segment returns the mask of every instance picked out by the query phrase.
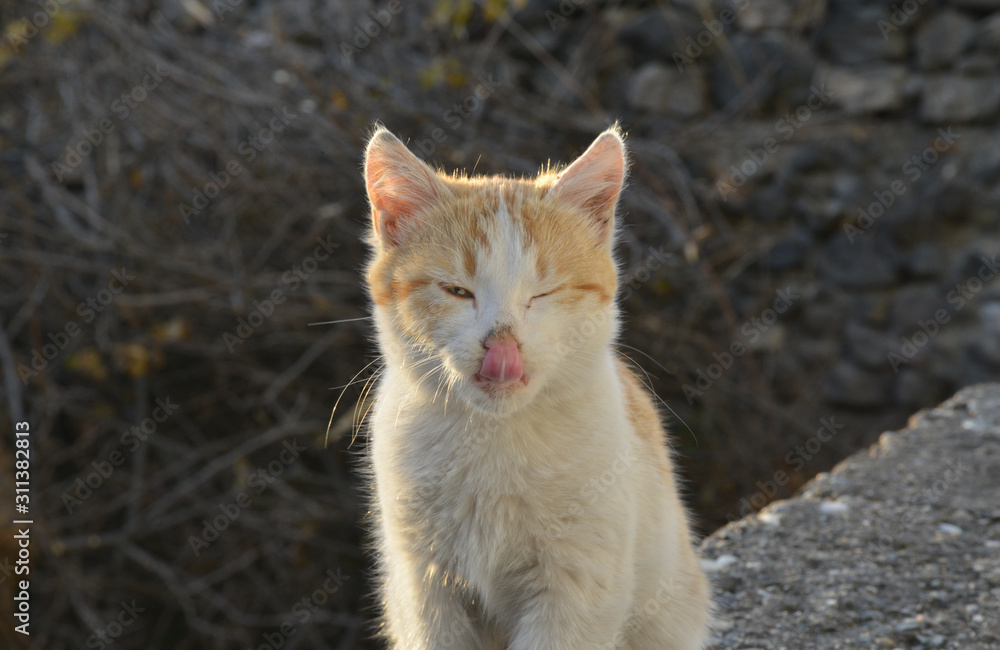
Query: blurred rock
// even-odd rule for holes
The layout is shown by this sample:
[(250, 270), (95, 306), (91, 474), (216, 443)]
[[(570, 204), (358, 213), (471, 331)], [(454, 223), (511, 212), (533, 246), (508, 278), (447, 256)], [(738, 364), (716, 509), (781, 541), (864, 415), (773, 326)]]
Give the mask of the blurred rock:
[(934, 318), (935, 312), (947, 307), (946, 292), (936, 285), (930, 284), (913, 284), (900, 287), (895, 293), (892, 300), (890, 328), (895, 334), (906, 335), (919, 328), (919, 321), (926, 321)]
[(917, 407), (927, 404), (929, 400), (938, 399), (943, 387), (942, 383), (918, 371), (907, 368), (903, 368), (896, 376), (892, 391), (892, 399), (897, 404), (909, 407)]
[(889, 3), (879, 4), (844, 2), (831, 5), (828, 19), (819, 27), (821, 48), (824, 55), (835, 64), (845, 65), (872, 64), (890, 60), (902, 59), (906, 56), (908, 48), (904, 31), (900, 29), (888, 29), (884, 31), (882, 26), (889, 23), (891, 9)]
[(907, 262), (907, 271), (914, 277), (920, 279), (935, 277), (945, 270), (947, 263), (947, 253), (941, 245), (935, 242), (922, 242), (915, 247), (911, 253)]
[(883, 333), (853, 321), (845, 328), (844, 336), (850, 358), (858, 363), (862, 367), (870, 369), (883, 369), (886, 363), (886, 355), (890, 347), (889, 340)]
[(799, 31), (815, 27), (824, 18), (826, 10), (826, 0), (752, 0), (740, 8), (737, 20), (739, 27), (748, 32), (754, 32), (771, 29)]
[(817, 80), (827, 88), (833, 96), (833, 102), (842, 107), (849, 114), (863, 114), (897, 110), (903, 105), (904, 89), (910, 72), (903, 65), (881, 65), (867, 68), (828, 68), (819, 71)]
[(974, 20), (965, 14), (953, 9), (943, 9), (920, 26), (916, 34), (915, 41), (917, 60), (920, 66), (927, 70), (936, 70), (946, 67), (955, 61), (972, 40), (976, 30)]
[(667, 114), (681, 118), (696, 116), (705, 109), (705, 104), (703, 94), (691, 75), (685, 74), (663, 64), (651, 63), (638, 70), (634, 75), (629, 85), (628, 94), (628, 102), (634, 109), (659, 114)]
[(984, 120), (995, 115), (1000, 105), (1000, 76), (980, 77), (964, 77), (940, 75), (928, 78), (924, 86), (920, 110), (920, 118), (927, 122), (942, 123), (957, 123)]
[[(842, 361), (834, 367), (821, 388), (822, 397), (832, 404), (847, 406), (853, 408), (873, 408), (883, 405), (888, 393), (889, 382), (886, 376), (862, 369), (848, 361)], [(884, 369), (889, 370), (887, 361)]]
[(722, 108), (735, 101), (744, 100), (759, 108), (770, 107), (778, 111), (794, 109), (806, 102), (812, 92), (810, 86), (816, 64), (816, 56), (807, 42), (800, 38), (792, 38), (780, 32), (771, 31), (756, 35), (736, 33), (728, 40), (735, 58), (731, 56), (716, 56), (712, 58), (709, 73), (711, 99), (715, 106)]
[(984, 50), (988, 52), (995, 53), (1000, 52), (1000, 12), (989, 16), (978, 22), (975, 27), (975, 34), (973, 40), (973, 44), (974, 48)]
[(956, 6), (976, 10), (992, 10), (990, 11), (1000, 10), (1000, 0), (949, 0), (949, 3)]
[(807, 230), (800, 229), (795, 231), (789, 236), (773, 245), (761, 259), (761, 263), (765, 268), (775, 271), (783, 271), (798, 267), (802, 265), (813, 243), (813, 239)]
[(619, 40), (634, 52), (640, 61), (660, 60), (666, 62), (673, 62), (675, 52), (686, 57), (685, 49), (689, 44), (686, 39), (695, 37), (706, 28), (695, 16), (686, 11), (679, 11), (672, 7), (663, 7), (640, 12), (623, 26), (618, 35)]
[(837, 234), (826, 246), (820, 261), (821, 275), (836, 284), (854, 288), (868, 288), (885, 287), (893, 284), (897, 280), (899, 264), (898, 255), (889, 242), (872, 237), (858, 236), (852, 243), (847, 236)]

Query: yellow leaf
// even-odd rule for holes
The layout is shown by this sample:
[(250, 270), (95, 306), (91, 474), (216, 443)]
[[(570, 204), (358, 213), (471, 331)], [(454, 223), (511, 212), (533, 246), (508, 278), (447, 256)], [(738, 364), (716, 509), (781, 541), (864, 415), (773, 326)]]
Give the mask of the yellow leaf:
[(53, 14), (49, 25), (44, 32), (44, 38), (48, 43), (57, 44), (76, 33), (84, 21), (86, 14), (80, 11), (62, 10)]
[(340, 91), (334, 91), (331, 95), (331, 100), (335, 109), (339, 111), (346, 111), (349, 107), (349, 102), (346, 94)]
[(108, 376), (108, 371), (102, 360), (100, 353), (96, 348), (88, 347), (77, 351), (73, 353), (67, 358), (66, 367), (70, 370), (86, 376), (95, 381), (102, 382), (106, 380)]
[(444, 72), (440, 60), (436, 59), (432, 63), (421, 70), (419, 74), (420, 85), (423, 90), (428, 90), (439, 84), (444, 76)]
[(125, 371), (131, 378), (137, 378), (147, 376), (152, 368), (161, 366), (164, 361), (163, 353), (159, 350), (152, 351), (137, 343), (128, 343), (116, 346), (114, 353), (114, 362), (117, 369)]
[(188, 321), (182, 317), (178, 316), (177, 315), (165, 322), (159, 324), (154, 327), (152, 331), (152, 337), (156, 340), (162, 342), (172, 342), (184, 340), (188, 338), (192, 329)]

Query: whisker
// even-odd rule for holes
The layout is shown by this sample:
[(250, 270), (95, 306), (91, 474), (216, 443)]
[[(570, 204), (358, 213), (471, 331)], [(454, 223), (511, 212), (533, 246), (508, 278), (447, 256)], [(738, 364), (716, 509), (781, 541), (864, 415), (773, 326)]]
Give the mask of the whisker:
[[(352, 424), (353, 431), (351, 441), (348, 446), (349, 449), (354, 443), (366, 417), (373, 407), (377, 399), (377, 394), (373, 399), (369, 400), (369, 395), (376, 384), (377, 380), (383, 373), (387, 364), (383, 364), (371, 374), (362, 390), (362, 394), (355, 408), (355, 420)], [(358, 418), (358, 413), (362, 404), (366, 403), (367, 401), (368, 405), (364, 413)]]
[(373, 318), (372, 316), (366, 316), (362, 317), (318, 322), (308, 323), (307, 326), (329, 325), (336, 324), (369, 320)]
[(349, 383), (343, 388), (334, 405), (329, 419), (324, 441), (324, 448), (328, 446), (329, 433), (332, 426), (333, 420), (339, 404), (345, 394), (348, 387), (367, 369), (382, 358), (380, 354), (366, 365), (354, 375)]
[(616, 346), (624, 347), (639, 353), (651, 361), (655, 364), (661, 369), (665, 372), (671, 375), (675, 374), (665, 367), (660, 363), (653, 357), (647, 353), (640, 349), (633, 346), (628, 345), (624, 343), (618, 342)]

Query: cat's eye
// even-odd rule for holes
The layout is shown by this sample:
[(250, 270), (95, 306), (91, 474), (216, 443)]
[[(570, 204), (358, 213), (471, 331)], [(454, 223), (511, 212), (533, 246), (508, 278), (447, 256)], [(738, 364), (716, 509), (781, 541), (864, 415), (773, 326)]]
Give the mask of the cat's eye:
[(547, 292), (542, 294), (536, 295), (531, 298), (533, 300), (539, 298), (545, 297), (551, 295), (552, 292)]
[(550, 295), (556, 291), (556, 289), (533, 296), (530, 299), (527, 306), (530, 307), (533, 301), (537, 299), (546, 297)]
[(456, 285), (448, 285), (444, 284), (440, 286), (445, 292), (457, 297), (465, 299), (474, 299), (474, 294), (467, 289)]

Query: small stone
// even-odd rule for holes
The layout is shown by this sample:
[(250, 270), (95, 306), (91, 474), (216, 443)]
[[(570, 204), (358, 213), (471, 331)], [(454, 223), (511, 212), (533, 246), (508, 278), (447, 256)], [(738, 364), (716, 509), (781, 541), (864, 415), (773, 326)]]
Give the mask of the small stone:
[(827, 514), (842, 514), (848, 512), (850, 508), (846, 503), (835, 501), (822, 501), (820, 505), (820, 512)]
[(742, 31), (754, 32), (772, 29), (799, 31), (814, 27), (822, 20), (825, 14), (825, 0), (808, 0), (796, 2), (789, 2), (785, 0), (756, 0), (744, 3), (737, 15), (737, 22)]
[(937, 276), (945, 269), (947, 262), (947, 255), (945, 250), (941, 245), (931, 242), (922, 242), (915, 247), (911, 253), (907, 262), (907, 271), (916, 278), (932, 278)]
[(845, 329), (845, 338), (850, 357), (863, 367), (875, 369), (882, 367), (886, 364), (887, 356), (890, 346), (888, 338), (882, 333), (856, 322), (851, 322)]
[(799, 267), (805, 260), (809, 252), (809, 248), (813, 241), (808, 231), (800, 230), (777, 242), (761, 259), (761, 265), (770, 270), (781, 271)]
[(729, 566), (738, 562), (738, 558), (736, 556), (729, 554), (723, 554), (713, 560), (706, 558), (701, 561), (702, 568), (707, 572), (712, 573), (717, 572)]
[(914, 408), (933, 403), (940, 399), (943, 387), (940, 382), (916, 370), (905, 368), (897, 374), (892, 392), (893, 402), (902, 406)]
[(700, 88), (694, 83), (692, 76), (658, 63), (649, 63), (634, 74), (629, 86), (628, 95), (629, 104), (637, 110), (658, 114), (666, 114), (681, 118), (692, 117), (701, 113), (705, 107), (705, 101)]
[(863, 69), (843, 68), (831, 68), (818, 72), (818, 81), (826, 87), (833, 97), (833, 102), (840, 106), (848, 113), (854, 115), (891, 111), (903, 107), (904, 92), (909, 73), (906, 67), (901, 65), (882, 65)]
[(979, 316), (980, 326), (987, 332), (995, 334), (1000, 334), (1000, 302), (992, 301), (982, 305), (979, 310)]
[(943, 9), (924, 23), (917, 32), (915, 42), (918, 62), (921, 67), (928, 70), (936, 70), (946, 67), (955, 61), (968, 45), (975, 33), (975, 22), (966, 15), (953, 9)]
[(661, 9), (657, 8), (639, 13), (631, 21), (624, 25), (618, 35), (618, 40), (637, 53), (644, 60), (657, 59), (671, 61), (676, 53), (687, 58), (693, 53), (684, 50), (692, 45), (686, 40), (689, 36), (697, 46), (696, 36), (706, 28), (687, 11), (679, 11), (672, 7)]
[(961, 7), (977, 10), (1000, 10), (1000, 0), (950, 0), (951, 4)]
[(782, 519), (781, 515), (773, 510), (765, 510), (758, 514), (758, 520), (769, 526), (776, 526), (780, 525)]
[(976, 26), (976, 34), (974, 38), (974, 47), (994, 53), (1000, 52), (1000, 12), (987, 17), (981, 21)]
[(884, 404), (888, 390), (887, 380), (881, 376), (862, 369), (849, 362), (840, 362), (829, 374), (821, 389), (821, 393), (824, 399), (833, 404), (859, 408), (868, 408), (880, 406)]
[(992, 117), (1000, 107), (1000, 76), (995, 75), (980, 77), (938, 75), (927, 79), (923, 89), (920, 110), (921, 119), (927, 122), (939, 123), (966, 122), (986, 119)]
[(962, 528), (958, 526), (952, 524), (946, 523), (942, 523), (937, 527), (941, 532), (946, 534), (955, 536), (960, 535), (964, 532)]
[(881, 6), (868, 3), (839, 2), (830, 4), (829, 17), (818, 27), (821, 46), (832, 61), (843, 65), (874, 64), (889, 60), (903, 59), (908, 53), (908, 44), (904, 29), (883, 30), (881, 26), (891, 22), (889, 2)]
[(899, 255), (892, 243), (883, 238), (868, 236), (855, 236), (853, 240), (846, 236), (836, 235), (819, 253), (821, 257), (817, 264), (821, 275), (835, 283), (846, 287), (870, 289), (894, 285), (898, 277)]

